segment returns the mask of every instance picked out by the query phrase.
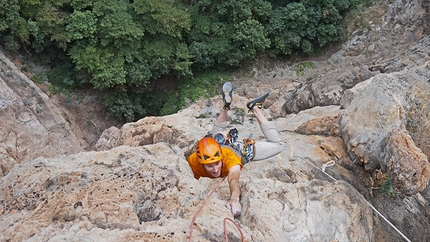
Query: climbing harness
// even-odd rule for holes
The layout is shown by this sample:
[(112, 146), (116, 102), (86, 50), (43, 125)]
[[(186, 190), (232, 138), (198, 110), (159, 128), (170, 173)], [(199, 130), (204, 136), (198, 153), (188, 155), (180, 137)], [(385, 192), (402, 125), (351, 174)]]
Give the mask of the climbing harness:
[(255, 154), (255, 139), (253, 138), (253, 134), (250, 134), (247, 138), (243, 139), (243, 143), (239, 142), (241, 141), (237, 141), (238, 139), (238, 130), (235, 128), (229, 130), (229, 131), (226, 136), (221, 132), (216, 133), (213, 138), (222, 146), (223, 145), (228, 146), (232, 148), (236, 151), (239, 152), (242, 157), (242, 165), (244, 165), (249, 162), (254, 158)]
[(228, 145), (232, 145), (237, 141), (238, 137), (238, 130), (235, 128), (232, 129), (231, 128), (227, 135), (227, 143)]
[[(189, 241), (191, 242), (192, 240), (192, 236), (193, 226), (195, 221), (197, 217), (200, 212), (211, 196), (220, 185), (225, 179), (227, 177), (225, 177), (221, 179), (221, 180), (215, 187), (207, 197), (200, 208), (198, 210), (194, 216), (191, 222), (190, 227), (190, 234)], [(239, 231), (241, 235), (241, 241), (244, 242), (244, 237), (242, 232), (238, 224), (231, 219), (226, 217), (223, 221), (225, 241), (228, 242), (228, 238), (227, 234), (226, 225), (227, 220), (228, 220), (234, 224), (237, 228)]]
[[(317, 166), (312, 162), (311, 162), (309, 158), (304, 158), (305, 162), (306, 161), (314, 167), (316, 168), (331, 178), (332, 180), (337, 181), (337, 179), (336, 179), (324, 171), (328, 167), (334, 166), (335, 162), (336, 161), (331, 160), (328, 162), (324, 164), (323, 164), (321, 168)], [(366, 200), (365, 200), (368, 205), (382, 218), (395, 230), (407, 241), (410, 242), (412, 241), (410, 240), (398, 229), (386, 218), (371, 204)]]
[(254, 158), (255, 152), (255, 139), (254, 139), (252, 134), (250, 134), (248, 138), (244, 139), (243, 138), (244, 147), (242, 150), (242, 157), (246, 158), (245, 159), (245, 162), (242, 163), (245, 164), (252, 160)]
[(238, 130), (235, 128), (231, 129), (230, 129), (226, 136), (221, 132), (216, 133), (213, 138), (221, 145), (226, 145), (231, 146), (233, 147), (238, 138)]

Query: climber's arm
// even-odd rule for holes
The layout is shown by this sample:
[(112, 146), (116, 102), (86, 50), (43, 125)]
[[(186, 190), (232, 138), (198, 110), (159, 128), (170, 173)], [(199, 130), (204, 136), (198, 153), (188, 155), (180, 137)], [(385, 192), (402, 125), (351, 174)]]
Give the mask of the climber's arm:
[(229, 169), (228, 179), (230, 190), (230, 194), (231, 196), (229, 201), (227, 205), (228, 208), (232, 210), (234, 217), (236, 217), (240, 216), (242, 207), (239, 200), (240, 200), (240, 196), (241, 192), (240, 193), (239, 179), (240, 175), (241, 167), (240, 165), (236, 165), (232, 167)]

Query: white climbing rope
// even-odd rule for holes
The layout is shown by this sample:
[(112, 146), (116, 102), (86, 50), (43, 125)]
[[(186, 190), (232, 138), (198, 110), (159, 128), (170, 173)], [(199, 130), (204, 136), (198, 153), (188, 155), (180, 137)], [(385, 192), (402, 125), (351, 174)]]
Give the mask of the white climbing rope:
[[(321, 169), (323, 173), (324, 172), (325, 174), (325, 169), (328, 167), (333, 166), (335, 165), (335, 161), (331, 160), (330, 161), (322, 165)], [(333, 178), (333, 177), (331, 178), (335, 180), (337, 180)]]
[[(309, 160), (305, 158), (304, 160), (306, 161), (313, 166), (331, 178), (332, 180), (337, 181), (337, 179), (336, 179), (329, 174), (325, 172), (325, 169), (328, 167), (334, 166), (335, 165), (335, 161), (331, 160), (324, 164), (323, 164), (321, 168), (317, 166), (312, 162)], [(398, 229), (386, 218), (369, 202), (365, 199), (366, 203), (382, 218), (394, 229), (407, 241), (410, 242), (412, 241), (410, 240)]]

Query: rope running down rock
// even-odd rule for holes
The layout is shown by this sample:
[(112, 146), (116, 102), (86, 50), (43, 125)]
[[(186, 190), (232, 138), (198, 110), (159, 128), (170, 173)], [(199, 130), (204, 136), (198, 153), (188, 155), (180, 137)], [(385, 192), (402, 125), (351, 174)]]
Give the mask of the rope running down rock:
[[(321, 168), (320, 168), (314, 164), (307, 158), (303, 159), (306, 161), (314, 167), (316, 168), (322, 172), (326, 175), (330, 177), (332, 180), (337, 181), (337, 179), (336, 179), (329, 174), (325, 172), (325, 170), (327, 167), (334, 166), (335, 162), (332, 160), (328, 161), (327, 163), (323, 164)], [(398, 229), (386, 218), (371, 204), (366, 200), (366, 203), (382, 218), (394, 229), (407, 241), (410, 242), (412, 241), (410, 240)]]

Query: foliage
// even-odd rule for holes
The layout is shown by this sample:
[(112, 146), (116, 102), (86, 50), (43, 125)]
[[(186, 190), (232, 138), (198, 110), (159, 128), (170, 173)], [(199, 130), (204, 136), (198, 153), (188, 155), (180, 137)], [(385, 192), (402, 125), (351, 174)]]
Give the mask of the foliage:
[(161, 34), (174, 37), (181, 38), (183, 30), (189, 30), (190, 26), (190, 21), (189, 17), (187, 13), (179, 9), (173, 8), (172, 1), (164, 0), (134, 0), (134, 6), (136, 13), (142, 17), (143, 23), (144, 28), (145, 27), (146, 31), (154, 35), (157, 34)]
[(134, 92), (130, 91), (126, 92), (119, 91), (118, 89), (113, 89), (104, 93), (103, 98), (103, 104), (107, 107), (108, 115), (127, 122), (131, 122), (149, 115), (153, 115), (159, 112), (155, 112), (155, 110), (160, 110), (162, 105), (161, 94), (154, 92), (146, 92), (142, 93)]
[(345, 12), (351, 5), (353, 1), (343, 0), (339, 1), (329, 0), (325, 1), (309, 0), (303, 0), (299, 2), (291, 2), (284, 6), (280, 6), (273, 10), (267, 28), (269, 31), (269, 36), (271, 40), (274, 53), (279, 54), (290, 55), (295, 50), (300, 51), (306, 54), (311, 54), (317, 49), (323, 47), (328, 43), (338, 41), (343, 39), (344, 35), (341, 12)]
[(47, 79), (45, 74), (41, 74), (43, 75), (35, 75), (31, 77), (31, 80), (36, 83), (40, 83), (38, 84), (45, 82)]
[(135, 22), (130, 10), (132, 5), (124, 1), (106, 0), (95, 1), (92, 6), (91, 11), (87, 10), (83, 11), (75, 10), (67, 19), (66, 31), (67, 35), (67, 40), (71, 45), (69, 52), (70, 57), (75, 64), (78, 70), (85, 69), (92, 75), (91, 83), (98, 89), (105, 89), (125, 85), (126, 83), (127, 72), (125, 67), (128, 62), (133, 62), (139, 52), (140, 46), (140, 39), (144, 34), (139, 23)]
[(186, 79), (181, 79), (176, 87), (175, 91), (170, 93), (166, 98), (163, 107), (160, 112), (161, 115), (165, 115), (174, 113), (178, 111), (188, 103), (185, 102), (191, 103), (197, 100), (204, 95), (205, 99), (218, 94), (222, 83), (232, 78), (229, 74), (224, 73), (220, 72), (208, 72), (206, 73), (200, 73), (196, 78)]
[[(180, 76), (191, 76), (191, 56), (182, 40), (182, 31), (189, 29), (190, 21), (186, 12), (175, 8), (172, 0), (156, 1), (148, 1), (142, 0), (133, 2), (110, 0), (86, 1), (62, 0), (38, 1), (26, 0), (11, 2), (1, 1), (4, 11), (5, 21), (0, 23), (2, 39), (9, 49), (17, 49), (20, 42), (31, 45), (34, 51), (40, 52), (55, 48), (62, 48), (76, 67), (71, 70), (84, 70), (91, 75), (90, 83), (97, 89), (117, 88), (122, 89), (145, 87), (152, 80), (156, 79), (165, 74), (176, 74)], [(143, 75), (138, 72), (144, 69)]]
[(272, 40), (272, 44), (274, 48), (278, 52), (282, 54), (287, 55), (291, 54), (292, 50), (300, 47), (302, 38), (304, 36), (309, 19), (306, 14), (306, 9), (304, 5), (300, 3), (291, 3), (286, 6), (275, 9), (272, 14), (269, 22), (267, 27), (269, 31)]
[(77, 71), (73, 69), (73, 65), (70, 63), (67, 64), (63, 63), (62, 65), (58, 65), (54, 67), (48, 74), (48, 80), (54, 85), (63, 89), (72, 90), (81, 87), (85, 86), (85, 81), (90, 79), (89, 74), (84, 71)]
[(302, 76), (304, 75), (304, 71), (307, 69), (314, 68), (315, 66), (316, 65), (312, 62), (308, 61), (309, 62), (302, 62), (298, 63), (295, 67), (296, 75), (298, 76)]
[[(136, 13), (141, 21), (147, 35), (143, 39), (143, 49), (144, 57), (151, 67), (153, 74), (152, 79), (156, 79), (165, 74), (173, 73), (180, 77), (188, 77), (192, 75), (191, 67), (192, 63), (192, 56), (183, 40), (183, 32), (187, 32), (190, 28), (191, 20), (187, 11), (176, 8), (173, 3), (173, 0), (136, 0), (133, 5)], [(163, 71), (156, 72), (160, 69)]]
[(18, 0), (0, 0), (0, 33), (1, 41), (7, 49), (15, 51), (19, 49), (20, 44), (19, 43), (20, 41), (25, 42), (29, 42), (22, 36), (25, 36), (27, 31), (21, 27), (25, 25), (25, 21), (20, 15), (20, 9)]
[(216, 1), (211, 1), (205, 0), (197, 3), (189, 8), (189, 12), (191, 17), (192, 22), (190, 31), (188, 35), (188, 45), (192, 54), (196, 57), (193, 65), (199, 70), (222, 66), (231, 67), (237, 67), (244, 61), (252, 59), (269, 47), (270, 43), (267, 37), (267, 31), (261, 21), (267, 19), (270, 14), (271, 8), (270, 3), (262, 0), (254, 0), (242, 1), (238, 0), (224, 1), (220, 0)]
[(412, 131), (413, 132), (417, 131), (417, 130), (419, 127), (418, 121), (416, 119), (413, 115), (410, 114), (412, 113), (408, 113), (407, 118), (407, 123), (406, 127), (408, 131)]
[(394, 186), (392, 180), (389, 178), (387, 178), (383, 183), (381, 187), (381, 193), (387, 196), (394, 197), (395, 195), (394, 190)]
[[(36, 53), (45, 63), (50, 64), (53, 71), (48, 76), (50, 82), (61, 90), (78, 88), (90, 84), (96, 89), (106, 91), (104, 103), (114, 116), (130, 120), (152, 113), (157, 116), (156, 108), (165, 103), (162, 113), (170, 113), (181, 108), (186, 99), (193, 100), (209, 93), (204, 91), (216, 86), (219, 81), (219, 77), (212, 79), (211, 74), (199, 75), (239, 67), (244, 63), (252, 60), (268, 52), (271, 56), (314, 53), (327, 44), (344, 39), (343, 17), (357, 5), (370, 0), (293, 0), (289, 1), (273, 0), (202, 0), (198, 1), (182, 0), (44, 0), (0, 0), (0, 44), (11, 50), (17, 50), (22, 46), (28, 53)], [(165, 75), (176, 76), (178, 80), (179, 96), (166, 96), (148, 93), (150, 84)], [(195, 87), (190, 93), (187, 85)], [(148, 103), (153, 103), (153, 107), (148, 107)]]

